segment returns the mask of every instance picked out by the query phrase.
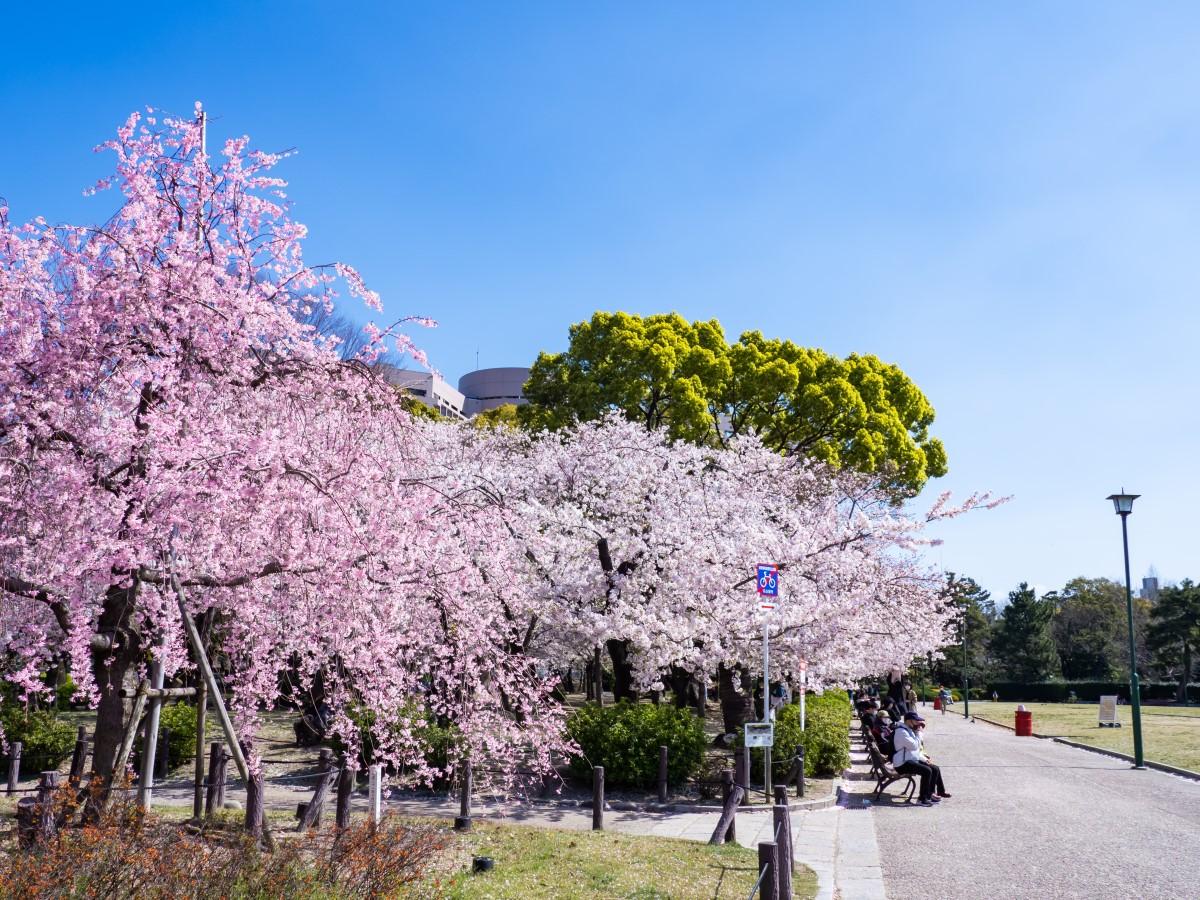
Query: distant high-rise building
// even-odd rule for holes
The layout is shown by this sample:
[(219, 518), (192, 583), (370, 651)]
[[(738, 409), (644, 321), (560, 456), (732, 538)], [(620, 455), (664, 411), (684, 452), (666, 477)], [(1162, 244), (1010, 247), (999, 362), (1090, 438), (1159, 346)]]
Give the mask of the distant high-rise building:
[(1142, 578), (1142, 587), (1140, 595), (1143, 599), (1152, 600), (1156, 600), (1159, 593), (1159, 582), (1156, 576)]

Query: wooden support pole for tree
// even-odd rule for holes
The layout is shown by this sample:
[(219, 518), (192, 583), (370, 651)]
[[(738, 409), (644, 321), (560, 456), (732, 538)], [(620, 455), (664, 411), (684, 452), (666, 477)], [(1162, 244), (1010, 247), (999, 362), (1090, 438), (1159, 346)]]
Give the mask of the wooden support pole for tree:
[(725, 770), (722, 781), (728, 786), (728, 790), (721, 815), (710, 839), (709, 844), (718, 845), (735, 840), (735, 830), (736, 813), (745, 793), (742, 785), (736, 782), (729, 770)]
[(766, 870), (761, 882), (759, 896), (762, 900), (779, 900), (778, 879), (778, 849), (776, 842), (759, 842), (758, 849), (759, 872)]
[(593, 766), (593, 773), (592, 830), (603, 830), (604, 824), (605, 789), (604, 784), (604, 766)]
[(472, 765), (469, 759), (464, 761), (461, 771), (460, 800), (460, 808), (459, 815), (455, 820), (454, 827), (456, 831), (465, 832), (471, 830), (472, 806), (471, 802), (473, 787), (473, 774)]
[(343, 756), (337, 782), (336, 807), (335, 825), (339, 829), (344, 829), (349, 827), (351, 820), (351, 800), (354, 788), (355, 773)]
[(327, 748), (322, 748), (319, 753), (318, 766), (319, 777), (314, 788), (313, 795), (300, 819), (297, 831), (303, 832), (313, 827), (319, 827), (321, 814), (330, 783), (337, 777), (337, 771), (333, 764), (333, 751)]
[[(181, 699), (197, 695), (197, 688), (189, 687), (180, 687), (176, 688), (149, 689), (145, 692), (148, 699), (153, 699), (157, 698), (161, 700), (170, 699)], [(136, 690), (132, 691), (126, 688), (122, 688), (119, 695), (123, 698), (128, 698), (136, 696)]]
[(193, 789), (193, 819), (199, 821), (204, 813), (206, 795), (204, 782), (205, 770), (205, 762), (202, 750), (204, 746), (206, 736), (207, 686), (202, 679), (197, 690), (196, 732), (195, 745), (196, 750), (194, 764)]
[[(186, 599), (180, 582), (173, 568), (174, 560), (172, 555), (170, 577), (171, 586), (176, 596), (178, 608), (194, 654), (200, 667), (224, 733), (229, 744), (231, 754), (240, 775), (249, 788), (251, 779), (246, 761), (224, 703), (217, 681), (193, 618), (187, 611)], [(262, 839), (268, 849), (273, 850), (274, 844), (268, 822), (263, 818), (261, 826)], [(249, 810), (249, 795), (246, 809)]]
[[(734, 772), (730, 769), (725, 769), (721, 771), (722, 793), (722, 808), (724, 809), (730, 805), (730, 800), (735, 782)], [(730, 818), (728, 827), (721, 837), (721, 843), (728, 842), (736, 842), (736, 815)], [(736, 801), (733, 806), (736, 814)]]
[(658, 780), (657, 784), (658, 792), (658, 803), (663, 804), (667, 803), (668, 783), (668, 760), (669, 748), (660, 744), (659, 751)]
[(19, 741), (10, 742), (9, 763), (7, 785), (7, 793), (11, 795), (16, 792), (19, 779), (20, 763), (23, 747), (23, 743)]
[(111, 787), (124, 779), (125, 771), (138, 728), (146, 700), (146, 694), (149, 689), (149, 685), (146, 679), (141, 679), (135, 695), (130, 715), (112, 771), (112, 781), (102, 801), (102, 806), (106, 805), (111, 795)]

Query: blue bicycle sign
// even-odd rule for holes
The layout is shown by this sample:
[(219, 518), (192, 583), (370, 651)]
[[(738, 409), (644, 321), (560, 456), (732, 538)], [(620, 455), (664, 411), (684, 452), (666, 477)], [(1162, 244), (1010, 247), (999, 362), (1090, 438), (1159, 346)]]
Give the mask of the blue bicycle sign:
[(779, 571), (777, 566), (773, 564), (760, 564), (757, 566), (756, 585), (757, 593), (764, 597), (778, 597), (779, 583)]

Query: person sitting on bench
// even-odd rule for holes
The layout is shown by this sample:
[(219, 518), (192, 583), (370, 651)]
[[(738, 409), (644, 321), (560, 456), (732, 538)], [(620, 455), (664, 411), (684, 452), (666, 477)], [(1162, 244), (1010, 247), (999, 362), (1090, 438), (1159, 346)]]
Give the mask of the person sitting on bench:
[(923, 751), (921, 734), (925, 726), (925, 721), (917, 712), (908, 712), (893, 734), (894, 747), (893, 766), (898, 773), (916, 775), (920, 777), (919, 796), (919, 803), (924, 806), (931, 806), (936, 802), (950, 797), (945, 788), (940, 770)]

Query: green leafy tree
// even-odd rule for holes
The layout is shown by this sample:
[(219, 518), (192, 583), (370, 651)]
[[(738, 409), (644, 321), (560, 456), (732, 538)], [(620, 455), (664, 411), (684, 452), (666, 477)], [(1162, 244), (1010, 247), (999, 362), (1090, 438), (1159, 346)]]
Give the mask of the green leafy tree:
[(491, 409), (478, 413), (471, 419), (471, 423), (478, 428), (509, 429), (515, 429), (520, 426), (517, 404), (503, 404)]
[(1128, 677), (1128, 670), (1126, 594), (1124, 585), (1109, 579), (1080, 577), (1070, 580), (1062, 591), (1053, 595), (1056, 608), (1052, 629), (1062, 668), (1063, 677), (1069, 679), (1112, 680)]
[(595, 419), (614, 408), (649, 427), (666, 427), (674, 438), (713, 444), (753, 431), (780, 452), (805, 454), (833, 465), (882, 475), (900, 498), (917, 493), (928, 479), (947, 472), (946, 454), (940, 441), (929, 434), (935, 410), (903, 370), (867, 354), (842, 358), (748, 331), (730, 346), (718, 321), (690, 322), (675, 313), (643, 317), (624, 313), (596, 312), (589, 321), (571, 325), (569, 347), (564, 353), (539, 355), (523, 392), (530, 403), (520, 408), (519, 417), (525, 426), (557, 428), (575, 421)]
[(1038, 599), (1027, 583), (1022, 582), (1017, 589), (1008, 594), (1009, 603), (1004, 608), (995, 628), (991, 649), (1003, 673), (1010, 679), (1027, 683), (1042, 681), (1060, 675), (1060, 663), (1052, 632), (1055, 604), (1053, 599)]
[(1149, 627), (1147, 631), (1147, 643), (1161, 668), (1170, 673), (1177, 673), (1179, 685), (1177, 697), (1180, 702), (1187, 702), (1186, 687), (1192, 676), (1196, 652), (1200, 647), (1200, 586), (1185, 578), (1179, 585), (1162, 588), (1151, 610)]
[(963, 629), (965, 620), (967, 639), (967, 670), (971, 684), (976, 687), (992, 675), (990, 647), (993, 624), (996, 617), (995, 606), (988, 592), (969, 577), (947, 572), (947, 601), (959, 611), (955, 621), (953, 642), (941, 648), (943, 658), (933, 663), (932, 680), (949, 685), (961, 685), (963, 672)]

